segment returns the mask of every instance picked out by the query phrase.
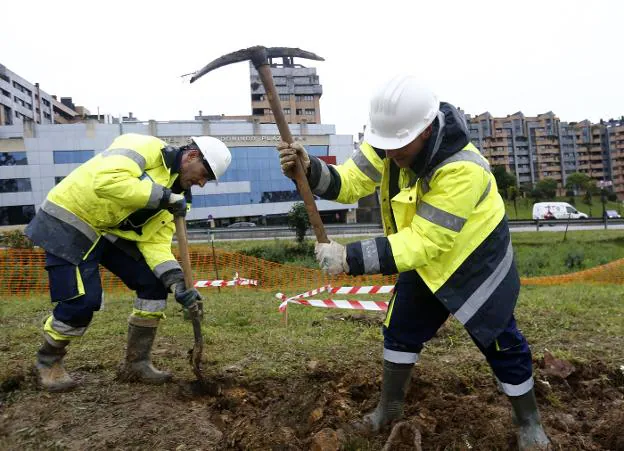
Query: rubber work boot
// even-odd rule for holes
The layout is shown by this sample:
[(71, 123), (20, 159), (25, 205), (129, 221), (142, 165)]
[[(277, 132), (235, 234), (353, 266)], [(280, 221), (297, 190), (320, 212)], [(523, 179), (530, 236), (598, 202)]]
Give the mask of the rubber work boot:
[(124, 381), (141, 382), (153, 384), (162, 384), (168, 382), (171, 378), (171, 374), (167, 372), (157, 370), (152, 364), (151, 359), (151, 350), (156, 335), (157, 327), (145, 327), (129, 323), (128, 332), (128, 338), (126, 360), (123, 364), (118, 374), (118, 379)]
[(67, 351), (65, 348), (69, 343), (69, 341), (58, 341), (54, 340), (50, 337), (45, 337), (42, 345), (37, 353), (36, 371), (39, 385), (46, 390), (50, 392), (58, 392), (67, 391), (73, 389), (77, 384), (66, 371), (63, 365), (63, 359)]
[(384, 360), (383, 365), (383, 376), (381, 396), (380, 400), (375, 410), (365, 416), (361, 422), (354, 425), (360, 432), (367, 433), (376, 433), (393, 421), (402, 417), (404, 409), (405, 397), (414, 364), (400, 364), (394, 363)]
[(512, 421), (519, 428), (517, 434), (519, 450), (522, 451), (545, 450), (549, 449), (550, 442), (542, 426), (537, 406), (534, 390), (532, 389), (523, 395), (516, 397), (509, 397), (512, 407)]

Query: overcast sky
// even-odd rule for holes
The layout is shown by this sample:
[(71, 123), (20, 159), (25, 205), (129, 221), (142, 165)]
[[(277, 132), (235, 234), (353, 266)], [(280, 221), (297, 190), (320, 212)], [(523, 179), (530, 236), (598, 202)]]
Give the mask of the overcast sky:
[(49, 93), (73, 98), (74, 102), (96, 112), (116, 114), (132, 112), (141, 120), (189, 120), (202, 110), (204, 114), (251, 114), (248, 65), (241, 63), (212, 72), (191, 85), (179, 76), (199, 69), (219, 55), (254, 45), (300, 47), (325, 57), (325, 62), (301, 63), (316, 67), (324, 91), (321, 100), (321, 122), (336, 125), (337, 133), (356, 135), (366, 122), (369, 93), (379, 83), (397, 72), (413, 72), (428, 80), (440, 97), (473, 115), (488, 111), (499, 117), (521, 110), (528, 116), (552, 110), (564, 121), (597, 120), (624, 116), (624, 59), (622, 55), (624, 2), (614, 1), (428, 1), (370, 0), (366, 2), (314, 1), (166, 1), (108, 0), (104, 2), (31, 0), (2, 2), (0, 9), (0, 63)]

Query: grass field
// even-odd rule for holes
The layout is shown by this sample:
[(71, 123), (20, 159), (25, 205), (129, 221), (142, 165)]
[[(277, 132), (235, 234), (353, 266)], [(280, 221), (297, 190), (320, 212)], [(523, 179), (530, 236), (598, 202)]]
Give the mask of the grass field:
[[(534, 201), (528, 198), (517, 199), (515, 207), (513, 201), (505, 201), (507, 214), (510, 219), (532, 219), (532, 210)], [(591, 206), (583, 202), (583, 196), (578, 196), (574, 198), (575, 202), (573, 206), (580, 212), (584, 213), (591, 217), (602, 217), (602, 205), (599, 195), (593, 197)], [(620, 201), (607, 201), (605, 205), (605, 210), (614, 210), (624, 217), (624, 204)], [(561, 197), (554, 200), (555, 201), (570, 203), (570, 197)]]
[[(194, 392), (193, 375), (186, 358), (192, 343), (192, 329), (174, 302), (170, 302), (153, 352), (155, 365), (173, 370), (175, 381), (159, 388), (115, 381), (116, 365), (123, 359), (126, 336), (126, 319), (132, 304), (131, 292), (107, 293), (103, 310), (98, 312), (85, 337), (70, 346), (66, 365), (82, 384), (74, 393), (50, 394), (39, 391), (30, 372), (40, 337), (41, 324), (51, 308), (46, 296), (0, 300), (0, 449), (134, 449), (295, 450), (312, 449), (321, 430), (332, 430), (344, 450), (381, 450), (389, 431), (372, 438), (349, 433), (346, 425), (374, 407), (378, 399), (381, 370), (381, 314), (290, 306), (287, 327), (272, 292), (240, 287), (236, 289), (206, 289), (204, 328), (208, 375), (223, 388), (217, 396)], [(538, 399), (546, 428), (557, 450), (603, 450), (623, 448), (624, 406), (624, 285), (570, 285), (546, 287), (523, 287), (516, 312), (517, 322), (532, 346)], [(497, 390), (487, 364), (461, 326), (451, 319), (425, 347), (410, 386), (406, 417), (421, 429), (423, 449), (515, 449), (508, 402)], [(537, 254), (548, 263), (541, 270), (548, 271), (576, 245), (584, 251), (588, 262), (607, 253), (611, 259), (622, 256), (624, 232), (597, 232), (570, 233), (565, 244), (557, 244), (563, 234), (513, 234), (522, 274), (523, 262)], [(575, 367), (571, 375), (563, 377), (546, 364), (543, 357), (549, 353)], [(232, 250), (249, 243), (230, 242), (217, 244)], [(383, 295), (357, 298), (384, 300)]]

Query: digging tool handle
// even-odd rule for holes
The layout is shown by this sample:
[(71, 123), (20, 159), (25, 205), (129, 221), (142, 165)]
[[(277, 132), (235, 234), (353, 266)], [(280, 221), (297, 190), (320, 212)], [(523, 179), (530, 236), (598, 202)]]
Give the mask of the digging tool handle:
[[(191, 358), (194, 373), (200, 381), (203, 377), (201, 370), (201, 359), (203, 351), (203, 336), (201, 328), (201, 311), (198, 301), (193, 306), (188, 308), (193, 327), (194, 339), (194, 345)], [(174, 216), (179, 251), (185, 282), (186, 289), (194, 288), (187, 237), (186, 224), (184, 217), (178, 216)]]
[[(310, 222), (314, 230), (316, 238), (319, 243), (330, 243), (328, 239), (311, 190), (300, 159), (296, 159), (295, 181), (299, 192), (304, 202)], [(257, 67), (262, 82), (264, 86), (269, 103), (277, 124), (282, 140), (290, 144), (294, 142), (293, 138), (284, 115), (274, 83), (270, 67), (267, 63)]]
[(192, 288), (193, 286), (192, 272), (188, 247), (185, 217), (179, 216), (175, 216), (176, 235), (178, 243), (180, 258), (184, 275), (186, 289)]

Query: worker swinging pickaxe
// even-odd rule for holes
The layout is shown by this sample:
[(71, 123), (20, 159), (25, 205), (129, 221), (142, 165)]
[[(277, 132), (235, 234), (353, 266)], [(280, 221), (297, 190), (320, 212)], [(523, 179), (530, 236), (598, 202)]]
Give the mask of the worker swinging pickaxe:
[[(220, 57), (210, 63), (194, 74), (190, 81), (192, 83), (207, 73), (220, 67), (242, 61), (251, 60), (259, 74), (280, 133), (282, 140), (290, 145), (294, 142), (293, 138), (284, 115), (274, 83), (269, 63), (269, 58), (286, 57), (296, 57), (322, 61), (322, 58), (313, 53), (296, 48), (278, 47), (267, 48), (262, 46), (249, 47)], [(301, 162), (297, 158), (295, 177), (297, 188), (304, 202), (310, 222), (313, 227), (316, 238), (319, 243), (329, 243), (326, 233), (315, 203), (314, 198)]]

